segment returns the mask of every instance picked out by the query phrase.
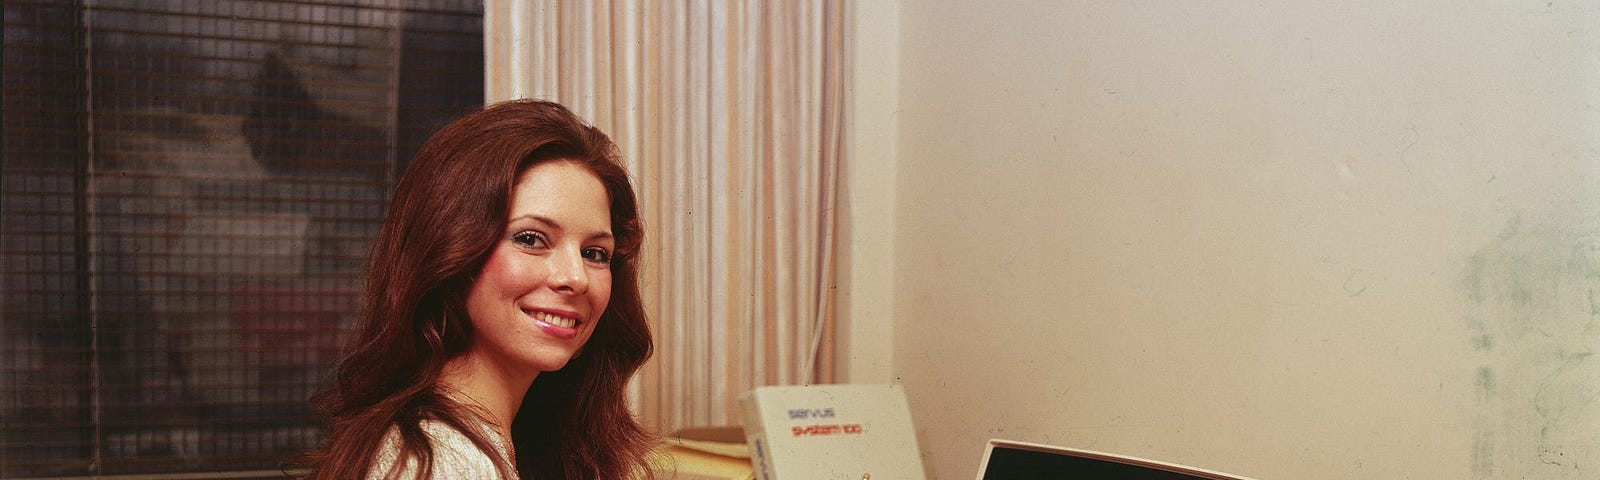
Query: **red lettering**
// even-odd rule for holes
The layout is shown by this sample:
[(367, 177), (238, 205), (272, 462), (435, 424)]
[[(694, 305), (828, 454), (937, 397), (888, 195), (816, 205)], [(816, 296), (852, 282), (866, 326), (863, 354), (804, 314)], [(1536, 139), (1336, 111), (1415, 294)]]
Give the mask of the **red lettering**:
[(791, 427), (791, 434), (796, 437), (805, 436), (822, 436), (844, 434), (860, 434), (864, 433), (864, 426), (860, 424), (814, 424), (816, 425), (795, 426)]

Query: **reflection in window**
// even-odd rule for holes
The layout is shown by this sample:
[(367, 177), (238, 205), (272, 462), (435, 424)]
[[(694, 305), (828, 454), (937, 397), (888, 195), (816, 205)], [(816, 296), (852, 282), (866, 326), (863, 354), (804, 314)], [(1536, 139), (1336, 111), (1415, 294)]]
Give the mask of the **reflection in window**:
[(319, 439), (318, 423), (306, 400), (319, 389), (356, 308), (366, 247), (382, 221), (387, 193), (416, 148), (432, 130), (482, 102), (482, 0), (345, 0), (337, 2), (169, 0), (7, 1), (4, 11), (4, 160), (0, 164), (0, 226), (4, 297), (0, 305), (0, 413), (5, 419), (0, 477), (255, 470), (274, 475), (286, 456), (308, 449)]

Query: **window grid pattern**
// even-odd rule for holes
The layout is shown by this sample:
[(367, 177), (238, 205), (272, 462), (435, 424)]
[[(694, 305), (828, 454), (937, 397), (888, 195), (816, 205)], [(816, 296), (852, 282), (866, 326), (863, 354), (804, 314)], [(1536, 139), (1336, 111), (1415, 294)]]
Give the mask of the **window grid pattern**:
[(0, 306), (0, 412), (6, 420), (0, 443), (0, 477), (279, 470), (284, 460), (315, 445), (322, 434), (307, 399), (321, 388), (356, 308), (366, 250), (382, 221), (389, 191), (407, 159), (435, 128), (482, 103), (482, 0), (349, 0), (333, 2), (169, 0), (7, 1), (5, 10), (4, 160), (0, 165), (0, 246), (4, 293)]

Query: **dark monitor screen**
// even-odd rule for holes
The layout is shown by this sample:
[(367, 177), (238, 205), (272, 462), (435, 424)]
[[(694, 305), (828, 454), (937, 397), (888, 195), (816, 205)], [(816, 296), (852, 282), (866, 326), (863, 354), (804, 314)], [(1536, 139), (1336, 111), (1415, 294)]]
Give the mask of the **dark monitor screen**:
[(1231, 480), (1244, 478), (1183, 466), (1111, 454), (1016, 442), (991, 441), (978, 480), (1048, 480), (1071, 479), (1094, 480)]

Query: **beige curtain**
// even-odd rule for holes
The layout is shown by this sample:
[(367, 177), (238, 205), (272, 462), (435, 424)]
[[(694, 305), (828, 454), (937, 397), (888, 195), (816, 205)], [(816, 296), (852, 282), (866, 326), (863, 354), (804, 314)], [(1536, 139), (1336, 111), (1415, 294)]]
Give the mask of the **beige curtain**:
[(532, 97), (561, 101), (615, 137), (637, 182), (648, 230), (643, 260), (645, 294), (656, 332), (657, 354), (634, 384), (635, 404), (644, 421), (666, 432), (682, 427), (742, 423), (736, 397), (756, 385), (828, 383), (833, 379), (835, 212), (841, 146), (843, 55), (840, 0), (777, 2), (706, 0), (668, 1), (499, 1), (487, 2), (487, 95), (490, 100)]

